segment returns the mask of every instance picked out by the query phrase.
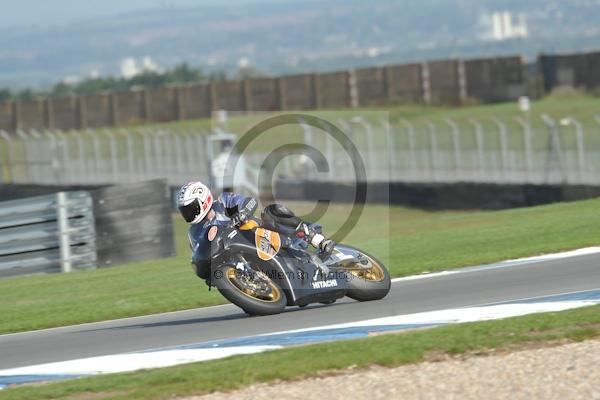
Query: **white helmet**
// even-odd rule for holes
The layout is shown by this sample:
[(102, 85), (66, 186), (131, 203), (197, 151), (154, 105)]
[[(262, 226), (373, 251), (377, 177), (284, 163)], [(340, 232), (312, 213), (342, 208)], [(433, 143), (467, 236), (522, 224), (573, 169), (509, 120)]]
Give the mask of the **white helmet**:
[(208, 213), (213, 203), (213, 197), (208, 187), (200, 182), (190, 182), (183, 186), (179, 191), (177, 198), (177, 205), (179, 210), (185, 221), (191, 224), (196, 224), (202, 221)]

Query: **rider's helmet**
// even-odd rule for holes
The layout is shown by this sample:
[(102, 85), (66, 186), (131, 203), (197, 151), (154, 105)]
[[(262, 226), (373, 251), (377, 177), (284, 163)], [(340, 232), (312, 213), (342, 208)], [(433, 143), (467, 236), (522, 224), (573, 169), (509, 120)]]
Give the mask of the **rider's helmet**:
[(210, 210), (213, 203), (213, 197), (208, 187), (200, 182), (190, 182), (182, 186), (177, 195), (177, 205), (179, 210), (185, 221), (191, 224), (196, 224), (202, 221), (206, 216)]

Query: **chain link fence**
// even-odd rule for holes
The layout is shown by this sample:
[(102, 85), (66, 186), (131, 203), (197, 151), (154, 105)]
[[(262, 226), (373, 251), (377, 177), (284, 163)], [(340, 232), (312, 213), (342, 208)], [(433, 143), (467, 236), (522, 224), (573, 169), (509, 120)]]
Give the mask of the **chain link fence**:
[[(331, 121), (347, 135), (357, 148), (365, 165), (368, 181), (443, 183), (463, 182), (531, 184), (600, 184), (600, 115), (593, 117), (591, 123), (583, 123), (572, 117), (557, 120), (545, 114), (535, 121), (525, 116), (519, 117), (465, 118), (458, 121), (450, 118), (424, 119), (375, 119), (358, 114)], [(109, 184), (137, 182), (152, 179), (167, 179), (170, 185), (179, 185), (194, 179), (214, 180), (212, 162), (221, 150), (214, 151), (208, 130), (189, 128), (123, 128), (91, 131), (18, 131), (15, 136), (0, 131), (1, 176), (4, 182), (47, 184)], [(277, 167), (277, 176), (281, 178), (306, 178), (319, 181), (353, 181), (352, 161), (331, 136), (305, 124), (298, 119), (299, 142), (319, 149), (329, 165), (326, 171), (320, 173), (302, 153), (283, 158)], [(263, 167), (266, 154), (258, 148), (243, 155), (247, 178), (256, 184), (258, 173)]]

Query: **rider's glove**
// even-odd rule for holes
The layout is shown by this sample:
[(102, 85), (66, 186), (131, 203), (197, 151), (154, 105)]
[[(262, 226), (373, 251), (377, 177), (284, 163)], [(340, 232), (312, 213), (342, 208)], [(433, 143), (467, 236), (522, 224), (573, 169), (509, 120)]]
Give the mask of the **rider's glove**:
[(233, 223), (237, 226), (241, 226), (242, 225), (246, 222), (248, 221), (248, 215), (244, 212), (243, 211), (235, 214), (232, 218)]

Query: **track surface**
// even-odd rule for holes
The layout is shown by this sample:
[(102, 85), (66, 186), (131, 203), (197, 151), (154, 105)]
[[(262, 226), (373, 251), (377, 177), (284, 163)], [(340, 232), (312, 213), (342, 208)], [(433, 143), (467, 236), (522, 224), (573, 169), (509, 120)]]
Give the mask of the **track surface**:
[(596, 254), (550, 261), (483, 269), (470, 269), (462, 273), (395, 282), (390, 293), (384, 300), (366, 303), (360, 303), (345, 299), (329, 306), (310, 306), (304, 309), (292, 308), (283, 314), (266, 317), (248, 317), (235, 306), (228, 305), (52, 329), (0, 336), (0, 369), (4, 369), (93, 356), (105, 355), (214, 340), (311, 327), (426, 311), (476, 305), (600, 288), (600, 255)]

